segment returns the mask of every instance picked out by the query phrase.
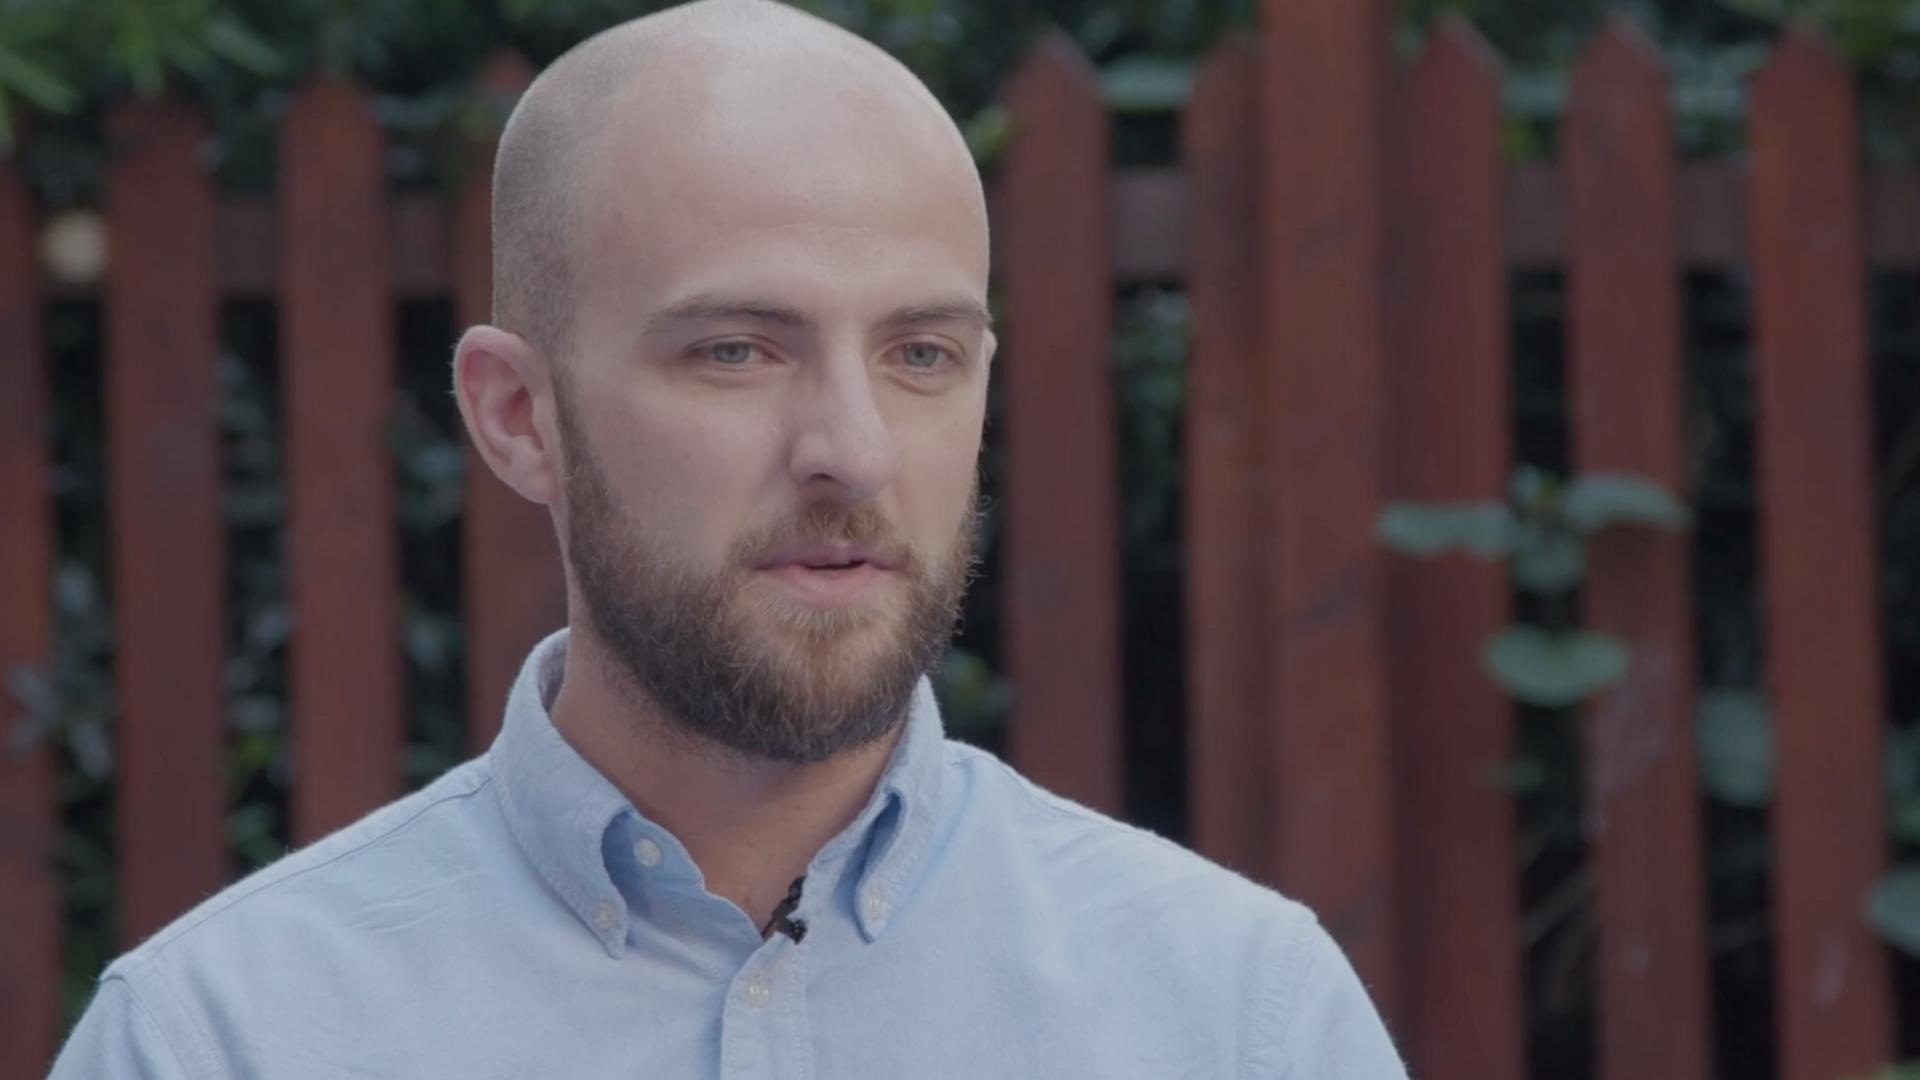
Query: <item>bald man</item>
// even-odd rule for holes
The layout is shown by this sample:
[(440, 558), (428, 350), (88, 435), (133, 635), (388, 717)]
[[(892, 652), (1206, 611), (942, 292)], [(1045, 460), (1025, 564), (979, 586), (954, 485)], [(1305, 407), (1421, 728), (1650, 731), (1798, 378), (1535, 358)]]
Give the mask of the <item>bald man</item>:
[(706, 0), (614, 28), (571, 51), (535, 82), (506, 127), (496, 168), (494, 325), (471, 328), (456, 348), (453, 387), (477, 452), (504, 483), (550, 512), (563, 554), (569, 621), (526, 659), (491, 750), (416, 793), (228, 888), (111, 965), (55, 1070), (60, 1077), (1185, 1077), (1398, 1078), (1405, 1073), (1355, 973), (1309, 911), (1164, 841), (1037, 789), (990, 755), (945, 740), (926, 672), (947, 646), (973, 562), (977, 465), (994, 339), (987, 308), (988, 233), (980, 182), (961, 137), (926, 88), (878, 49), (823, 22), (759, 0)]

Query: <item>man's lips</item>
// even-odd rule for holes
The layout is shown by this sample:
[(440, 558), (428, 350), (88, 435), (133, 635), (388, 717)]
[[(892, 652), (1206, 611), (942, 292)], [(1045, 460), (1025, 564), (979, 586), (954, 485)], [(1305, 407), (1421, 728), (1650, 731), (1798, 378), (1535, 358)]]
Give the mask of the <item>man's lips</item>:
[(896, 570), (902, 562), (894, 553), (876, 546), (844, 541), (833, 541), (790, 545), (777, 550), (758, 564), (756, 569), (771, 570), (790, 567), (818, 570), (845, 570), (863, 566), (878, 570)]
[(887, 577), (887, 572), (901, 568), (905, 561), (892, 550), (874, 545), (845, 541), (819, 541), (782, 546), (755, 566), (791, 594), (807, 603), (828, 606), (850, 605), (860, 600)]

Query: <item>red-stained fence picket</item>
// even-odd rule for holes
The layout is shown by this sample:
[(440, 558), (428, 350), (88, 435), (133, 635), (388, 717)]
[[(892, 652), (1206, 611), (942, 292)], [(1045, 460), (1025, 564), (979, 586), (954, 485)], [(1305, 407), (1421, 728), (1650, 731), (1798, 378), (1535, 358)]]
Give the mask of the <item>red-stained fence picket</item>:
[[(1458, 559), (1444, 563), (1391, 559), (1386, 591), (1396, 815), (1396, 884), (1421, 900), (1399, 904), (1400, 1032), (1416, 1073), (1434, 1080), (1516, 1080), (1524, 1074), (1519, 951), (1515, 949), (1514, 808), (1506, 791), (1487, 782), (1490, 765), (1512, 757), (1512, 709), (1475, 663), (1479, 643), (1506, 623), (1509, 609), (1505, 574), (1495, 565)], [(1401, 84), (1395, 114), (1389, 293), (1392, 335), (1387, 378), (1389, 493), (1407, 500), (1498, 500), (1505, 494), (1511, 458), (1506, 266), (1498, 227), (1504, 179), (1500, 155), (1500, 68), (1488, 49), (1464, 22), (1450, 20), (1434, 35)]]
[(112, 257), (105, 281), (107, 458), (118, 705), (115, 802), (120, 874), (120, 932), (129, 942), (143, 938), (222, 885), (231, 871), (227, 845), (222, 666), (226, 642), (224, 540), (219, 508), (220, 468), (216, 415), (217, 301), (213, 262), (214, 196), (201, 153), (207, 125), (178, 104), (123, 105), (109, 123), (116, 161), (105, 198)]
[(385, 437), (395, 391), (395, 340), (383, 140), (366, 93), (335, 80), (314, 81), (299, 94), (286, 120), (280, 166), (280, 256), (283, 399), (289, 501), (287, 558), (293, 626), (289, 656), (293, 771), (292, 825), (295, 842), (307, 842), (342, 826), (401, 793), (404, 737), (404, 676), (399, 645), (399, 574), (392, 456)]
[[(53, 651), (54, 536), (48, 452), (51, 416), (38, 283), (33, 272), (34, 213), (25, 183), (0, 161), (0, 524), (0, 595), (11, 599), (0, 607), (0, 702), (9, 691), (29, 698), (34, 729), (48, 721), (45, 683), (29, 689), (17, 671), (44, 671)], [(21, 745), (12, 732), (0, 727), (0, 925), (8, 928), (0, 938), (0, 1045), (32, 1062), (51, 1057), (58, 1022), (56, 986), (59, 968), (60, 892), (52, 871), (60, 819), (55, 796), (55, 764), (50, 747)]]
[(1193, 193), (1190, 286), (1193, 319), (1186, 407), (1186, 548), (1189, 564), (1210, 569), (1190, 578), (1187, 593), (1189, 751), (1192, 759), (1191, 830), (1197, 845), (1214, 858), (1245, 873), (1259, 876), (1269, 869), (1273, 809), (1266, 710), (1273, 676), (1263, 650), (1266, 581), (1272, 562), (1267, 544), (1264, 410), (1266, 365), (1257, 360), (1261, 335), (1257, 232), (1257, 145), (1246, 135), (1255, 125), (1257, 40), (1249, 36), (1228, 42), (1213, 53), (1197, 78), (1184, 129), (1186, 164)]
[(1820, 41), (1799, 31), (1785, 39), (1754, 85), (1751, 122), (1753, 170), (1749, 205), (1755, 300), (1756, 446), (1767, 658), (1778, 745), (1778, 794), (1774, 814), (1778, 1008), (1783, 1080), (1819, 1080), (1868, 1074), (1889, 1057), (1892, 1023), (1887, 952), (1861, 919), (1862, 899), (1886, 861), (1882, 743), (1886, 714), (1877, 578), (1876, 508), (1867, 346), (1864, 237), (1852, 75)]
[(1065, 795), (1114, 814), (1121, 809), (1120, 586), (1117, 485), (1110, 350), (1112, 240), (1106, 195), (1108, 118), (1093, 68), (1064, 35), (1047, 36), (1012, 76), (1005, 97), (1014, 127), (997, 202), (1008, 323), (1006, 356), (998, 362), (1006, 413), (1005, 450), (1013, 464), (1006, 478), (1004, 559), (1005, 660), (1017, 694), (1012, 721), (1012, 753), (1037, 780)]
[(1268, 506), (1274, 571), (1265, 582), (1269, 632), (1263, 640), (1276, 680), (1268, 699), (1270, 775), (1276, 785), (1270, 841), (1276, 874), (1330, 926), (1387, 1015), (1394, 1015), (1394, 849), (1383, 582), (1385, 558), (1374, 527), (1386, 491), (1386, 158), (1390, 87), (1389, 4), (1382, 0), (1269, 0), (1261, 8), (1263, 62), (1258, 99), (1260, 285), (1265, 383)]
[[(1682, 1080), (1705, 1080), (1711, 1073), (1701, 826), (1693, 744), (1695, 672), (1688, 535), (1616, 528), (1593, 538), (1585, 597), (1587, 623), (1628, 643), (1634, 657), (1627, 680), (1599, 696), (1585, 712), (1586, 833), (1594, 872), (1598, 930), (1596, 961), (1599, 1075), (1614, 1080), (1653, 1076)], [(1666, 82), (1656, 48), (1622, 19), (1596, 38), (1575, 68), (1562, 160), (1569, 225), (1569, 406), (1575, 471), (1638, 473), (1677, 493), (1688, 489), (1683, 410), (1681, 268), (1675, 256), (1675, 161)]]

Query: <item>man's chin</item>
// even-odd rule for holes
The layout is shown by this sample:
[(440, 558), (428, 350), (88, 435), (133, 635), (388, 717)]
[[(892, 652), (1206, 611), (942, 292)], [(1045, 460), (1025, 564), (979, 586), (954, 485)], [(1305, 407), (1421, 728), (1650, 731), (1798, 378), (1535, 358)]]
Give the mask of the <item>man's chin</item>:
[(899, 594), (888, 581), (852, 600), (824, 603), (796, 593), (781, 582), (764, 579), (758, 571), (736, 596), (737, 609), (747, 613), (750, 623), (787, 641), (802, 639), (814, 647), (835, 650), (875, 636), (878, 630), (897, 631), (906, 614), (900, 610)]

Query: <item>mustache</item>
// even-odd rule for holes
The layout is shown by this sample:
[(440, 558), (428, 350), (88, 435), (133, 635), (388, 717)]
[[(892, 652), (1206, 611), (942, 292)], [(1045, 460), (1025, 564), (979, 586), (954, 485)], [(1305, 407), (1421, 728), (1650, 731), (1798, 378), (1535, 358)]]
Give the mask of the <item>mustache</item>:
[(902, 537), (878, 506), (869, 501), (853, 506), (831, 503), (814, 503), (792, 518), (756, 531), (736, 544), (736, 564), (756, 565), (784, 547), (813, 543), (843, 542), (867, 546), (894, 556), (906, 572), (917, 572), (923, 564), (918, 551)]

